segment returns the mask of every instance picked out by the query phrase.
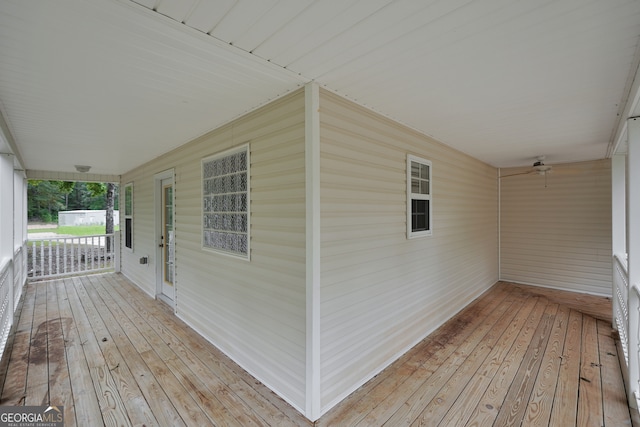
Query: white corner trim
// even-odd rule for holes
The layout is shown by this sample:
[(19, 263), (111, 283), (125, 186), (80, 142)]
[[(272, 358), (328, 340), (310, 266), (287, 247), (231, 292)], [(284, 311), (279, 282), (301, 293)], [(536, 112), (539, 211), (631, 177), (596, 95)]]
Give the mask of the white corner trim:
[(310, 83), (305, 86), (305, 164), (306, 216), (306, 394), (305, 415), (313, 422), (321, 416), (321, 383), (320, 360), (320, 140), (319, 87), (316, 83)]

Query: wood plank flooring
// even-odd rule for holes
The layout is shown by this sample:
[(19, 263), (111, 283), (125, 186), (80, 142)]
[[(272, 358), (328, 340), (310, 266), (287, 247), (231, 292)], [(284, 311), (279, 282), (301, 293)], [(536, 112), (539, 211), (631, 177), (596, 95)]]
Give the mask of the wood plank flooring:
[(611, 324), (611, 302), (605, 298), (500, 282), (478, 299), (325, 415), (316, 424), (320, 426), (553, 426), (632, 426)]
[[(0, 369), (0, 405), (64, 405), (66, 426), (126, 425), (137, 426), (206, 426), (210, 425), (255, 426), (308, 426), (312, 423), (174, 316), (165, 304), (154, 301), (119, 274), (103, 274), (27, 284)], [(320, 426), (378, 426), (385, 425), (470, 426), (546, 425), (556, 426), (629, 426), (631, 422), (610, 322), (611, 305), (609, 299), (504, 283), (499, 283), (315, 423)]]
[(167, 306), (150, 298), (119, 274), (103, 274), (27, 284), (18, 314), (15, 331), (8, 343), (0, 374), (0, 405), (65, 405), (65, 426), (200, 426), (219, 425), (242, 426), (307, 426), (312, 424), (294, 409), (174, 316)]

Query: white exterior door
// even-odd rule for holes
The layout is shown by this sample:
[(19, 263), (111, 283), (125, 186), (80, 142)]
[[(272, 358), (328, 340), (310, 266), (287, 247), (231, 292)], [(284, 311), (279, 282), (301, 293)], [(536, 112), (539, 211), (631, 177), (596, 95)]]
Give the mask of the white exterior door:
[(157, 194), (159, 193), (157, 208), (157, 218), (158, 248), (157, 255), (158, 265), (156, 276), (158, 297), (162, 299), (173, 306), (175, 297), (175, 268), (174, 264), (175, 258), (174, 210), (174, 192), (173, 178), (157, 179)]

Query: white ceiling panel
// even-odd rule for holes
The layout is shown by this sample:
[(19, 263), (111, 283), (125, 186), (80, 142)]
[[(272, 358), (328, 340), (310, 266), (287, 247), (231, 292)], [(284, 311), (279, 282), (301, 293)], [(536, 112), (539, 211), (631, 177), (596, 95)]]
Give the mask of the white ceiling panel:
[(62, 9), (57, 2), (30, 2), (31, 8), (20, 1), (3, 3), (0, 25), (0, 96), (9, 125), (18, 142), (29, 169), (54, 170), (73, 170), (74, 164), (90, 164), (94, 173), (122, 173), (188, 141), (268, 101), (299, 87), (305, 82), (274, 67), (266, 68), (254, 57), (238, 50), (219, 49), (220, 42), (204, 34), (184, 31), (184, 27), (166, 18), (160, 19), (136, 7), (108, 1), (94, 2), (65, 0)]
[[(232, 41), (234, 45), (251, 53), (272, 37), (295, 18), (299, 14), (312, 4), (314, 0), (280, 0), (263, 13), (245, 32)], [(235, 19), (242, 19), (238, 15)]]
[[(397, 42), (398, 38), (409, 33), (431, 21), (434, 17), (456, 8), (461, 3), (467, 3), (471, 0), (455, 0), (447, 2), (420, 2), (404, 0), (399, 7), (396, 3), (380, 9), (378, 13), (367, 15), (363, 14), (362, 19), (348, 31), (337, 34), (316, 50), (311, 51), (300, 60), (289, 67), (298, 70), (305, 75), (309, 75), (316, 79), (324, 79), (329, 72), (352, 74), (354, 67), (362, 68), (363, 61), (373, 61), (372, 56), (385, 63), (389, 56), (395, 54), (397, 47), (404, 50), (409, 48)], [(423, 37), (413, 39), (412, 45), (422, 45), (430, 40)], [(361, 76), (366, 77), (367, 73), (375, 70), (369, 70)], [(420, 19), (414, 20), (417, 15)]]
[[(343, 34), (350, 33), (352, 28), (364, 21), (370, 16), (376, 14), (393, 0), (370, 0), (364, 1), (360, 0), (349, 3), (345, 1), (339, 3), (345, 7), (340, 7), (338, 15), (328, 11), (329, 19), (319, 19), (319, 16), (313, 16), (315, 30), (311, 32), (304, 32), (304, 36), (291, 34), (292, 43), (280, 53), (270, 52), (272, 62), (286, 66), (291, 66), (302, 73), (305, 68), (297, 62), (310, 55), (317, 63), (327, 57), (321, 51), (327, 52), (326, 46), (330, 46), (329, 57), (336, 54), (335, 40), (340, 39)], [(345, 46), (338, 46), (340, 51)]]
[(258, 22), (264, 14), (266, 14), (275, 4), (278, 0), (266, 0), (258, 2), (251, 0), (238, 0), (230, 11), (225, 15), (225, 19), (221, 21), (208, 33), (213, 36), (235, 46), (242, 35), (243, 35)]
[(159, 0), (155, 8), (157, 12), (169, 17), (179, 22), (184, 22), (187, 16), (189, 16), (197, 0)]
[(326, 0), (322, 2), (314, 2), (291, 19), (279, 29), (273, 33), (252, 50), (254, 54), (268, 59), (280, 64), (275, 58), (297, 44), (302, 44), (309, 50), (309, 42), (304, 40), (311, 35), (327, 34), (328, 33), (318, 31), (326, 22), (330, 22), (338, 18), (350, 5), (349, 0)]
[(214, 29), (218, 23), (222, 21), (230, 10), (237, 4), (237, 0), (199, 0), (189, 15), (184, 21), (185, 24), (191, 27), (199, 30), (203, 32), (208, 33)]
[(638, 85), (632, 86), (639, 62), (640, 0), (132, 0), (3, 0), (0, 4), (0, 108), (30, 169), (67, 170), (77, 163), (96, 164), (96, 173), (121, 173), (311, 81), (403, 123), (490, 164), (501, 167), (527, 165), (535, 156), (545, 154), (549, 163), (602, 159), (619, 137), (620, 114), (631, 111), (625, 101), (637, 99)]
[(156, 7), (159, 1), (162, 1), (160, 0), (132, 0), (141, 5), (153, 10), (155, 10)]

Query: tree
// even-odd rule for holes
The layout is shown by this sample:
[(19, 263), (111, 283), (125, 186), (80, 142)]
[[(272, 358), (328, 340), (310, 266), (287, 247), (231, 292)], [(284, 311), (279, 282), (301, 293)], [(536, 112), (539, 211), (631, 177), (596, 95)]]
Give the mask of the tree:
[[(111, 183), (87, 183), (87, 189), (95, 196), (105, 194), (106, 196), (106, 205), (105, 210), (106, 214), (106, 218), (105, 222), (106, 226), (105, 234), (112, 234), (114, 231), (114, 206), (115, 184)], [(109, 239), (107, 239), (107, 252), (109, 252), (111, 243)]]
[(112, 183), (107, 183), (106, 186), (106, 234), (112, 234), (114, 231), (114, 203), (115, 185)]
[(50, 181), (30, 180), (28, 183), (28, 218), (39, 220), (45, 222), (51, 222), (56, 220), (58, 211), (65, 207), (62, 202), (64, 195), (59, 181)]
[(67, 210), (102, 210), (106, 209), (105, 190), (105, 184), (99, 183), (76, 182), (68, 198)]
[(65, 198), (65, 210), (68, 206), (68, 201), (69, 195), (73, 190), (75, 187), (75, 182), (67, 182), (69, 181), (64, 182), (54, 181), (58, 186), (61, 192), (64, 194)]
[(65, 209), (106, 209), (106, 221), (105, 234), (112, 234), (114, 230), (114, 211), (116, 203), (117, 186), (113, 183), (46, 181), (30, 180), (28, 184), (28, 219), (38, 219), (45, 222), (51, 222), (57, 219), (58, 211)]

